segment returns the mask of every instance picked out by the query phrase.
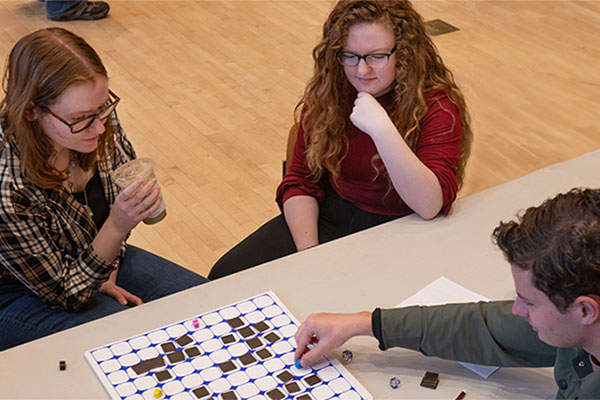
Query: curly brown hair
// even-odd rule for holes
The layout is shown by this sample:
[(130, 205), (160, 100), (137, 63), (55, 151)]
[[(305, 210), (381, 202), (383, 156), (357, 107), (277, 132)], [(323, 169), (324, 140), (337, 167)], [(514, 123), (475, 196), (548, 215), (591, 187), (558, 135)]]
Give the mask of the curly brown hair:
[(306, 136), (308, 168), (315, 179), (320, 179), (325, 168), (338, 176), (341, 162), (347, 152), (348, 140), (345, 133), (352, 104), (347, 101), (351, 87), (337, 58), (338, 52), (342, 50), (351, 26), (363, 22), (376, 22), (386, 24), (394, 33), (397, 47), (395, 85), (393, 89), (393, 109), (390, 118), (410, 148), (415, 151), (421, 133), (419, 122), (427, 114), (426, 93), (441, 89), (458, 108), (462, 124), (462, 133), (460, 147), (460, 157), (456, 173), (459, 189), (462, 184), (473, 137), (464, 97), (455, 82), (452, 73), (446, 68), (425, 28), (422, 17), (414, 10), (410, 2), (405, 0), (340, 0), (331, 12), (323, 27), (322, 39), (313, 50), (314, 72), (295, 110), (296, 122), (301, 121)]
[(534, 286), (545, 294), (560, 311), (564, 312), (579, 295), (600, 295), (600, 189), (589, 189), (575, 188), (568, 192), (544, 201), (540, 206), (528, 208), (516, 221), (503, 222), (493, 231), (493, 238), (510, 263), (519, 268), (531, 271)]
[[(6, 95), (0, 103), (0, 118), (4, 135), (2, 141), (13, 144), (19, 156), (22, 174), (32, 183), (43, 188), (58, 188), (66, 178), (50, 164), (50, 159), (55, 152), (50, 138), (43, 132), (38, 120), (29, 117), (31, 107), (35, 105), (39, 107), (50, 106), (72, 83), (91, 81), (100, 76), (107, 77), (107, 72), (99, 56), (85, 40), (69, 31), (61, 28), (45, 28), (26, 35), (17, 42), (10, 53), (3, 78), (3, 89)], [(105, 132), (100, 136), (97, 149), (90, 153), (74, 153), (77, 163), (85, 170), (89, 170), (95, 163), (98, 157), (104, 161), (106, 154), (112, 154), (114, 147), (113, 127), (110, 118), (105, 122)], [(105, 165), (101, 163), (100, 167), (106, 169)]]

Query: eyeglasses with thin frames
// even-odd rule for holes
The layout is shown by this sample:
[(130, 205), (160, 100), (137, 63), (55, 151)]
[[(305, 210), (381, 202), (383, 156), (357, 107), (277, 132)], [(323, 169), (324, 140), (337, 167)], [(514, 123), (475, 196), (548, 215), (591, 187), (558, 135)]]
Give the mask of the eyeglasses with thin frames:
[(107, 120), (110, 115), (115, 109), (120, 100), (120, 98), (113, 92), (109, 89), (109, 95), (112, 100), (101, 110), (95, 114), (82, 118), (70, 123), (50, 110), (47, 106), (39, 105), (40, 108), (51, 115), (64, 124), (69, 127), (72, 134), (77, 134), (89, 128), (93, 123), (97, 119), (103, 123)]
[(382, 68), (388, 65), (390, 57), (397, 49), (397, 45), (395, 45), (389, 53), (374, 53), (362, 55), (357, 54), (350, 52), (340, 52), (336, 55), (338, 60), (343, 66), (350, 67), (354, 67), (358, 65), (361, 59), (365, 61), (370, 67), (375, 68)]

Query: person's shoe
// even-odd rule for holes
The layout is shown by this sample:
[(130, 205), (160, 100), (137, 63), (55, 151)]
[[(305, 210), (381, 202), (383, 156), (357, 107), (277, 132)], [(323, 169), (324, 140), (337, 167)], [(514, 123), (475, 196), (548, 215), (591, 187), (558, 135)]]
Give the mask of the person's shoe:
[(85, 20), (89, 21), (94, 20), (98, 20), (106, 17), (110, 9), (110, 7), (106, 2), (102, 1), (87, 1), (84, 5), (68, 11), (60, 15), (50, 18), (51, 20), (56, 21), (64, 21)]

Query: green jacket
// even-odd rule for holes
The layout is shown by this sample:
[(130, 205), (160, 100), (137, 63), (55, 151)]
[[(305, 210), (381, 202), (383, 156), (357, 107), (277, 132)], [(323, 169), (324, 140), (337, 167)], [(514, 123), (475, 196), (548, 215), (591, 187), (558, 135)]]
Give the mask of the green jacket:
[(556, 399), (600, 399), (600, 370), (593, 372), (588, 353), (581, 348), (558, 348), (550, 346), (541, 341), (526, 319), (512, 314), (512, 301), (496, 301), (464, 304), (453, 304), (429, 307), (414, 307), (379, 310), (375, 310), (373, 323), (374, 331), (380, 342), (380, 348), (384, 350), (391, 347), (401, 347), (416, 350), (428, 356), (436, 356), (441, 358), (479, 364), (512, 367), (543, 367), (554, 366), (554, 376), (558, 386)]

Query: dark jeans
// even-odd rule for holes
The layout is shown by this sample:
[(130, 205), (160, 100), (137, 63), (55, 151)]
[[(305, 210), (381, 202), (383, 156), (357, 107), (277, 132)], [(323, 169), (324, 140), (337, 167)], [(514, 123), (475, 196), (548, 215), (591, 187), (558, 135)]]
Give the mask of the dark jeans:
[(53, 18), (59, 16), (68, 11), (82, 4), (86, 4), (87, 0), (67, 1), (58, 1), (46, 0), (45, 2), (47, 18)]
[[(266, 223), (238, 244), (219, 259), (211, 269), (208, 278), (212, 280), (262, 264), (293, 253), (297, 251), (290, 231), (283, 215), (281, 214)], [(319, 209), (318, 229), (319, 243), (323, 243), (369, 228), (390, 221), (400, 216), (395, 216), (374, 214), (360, 209), (342, 198), (328, 185), (325, 198)]]
[[(114, 298), (98, 292), (89, 304), (78, 312), (68, 312), (48, 305), (16, 280), (0, 279), (0, 350), (2, 350), (112, 314), (130, 308), (119, 303)], [(136, 295), (146, 302), (156, 299), (205, 283), (207, 279), (165, 259), (133, 246), (129, 245), (119, 268), (117, 279), (117, 285)]]

